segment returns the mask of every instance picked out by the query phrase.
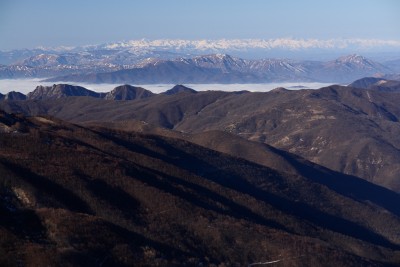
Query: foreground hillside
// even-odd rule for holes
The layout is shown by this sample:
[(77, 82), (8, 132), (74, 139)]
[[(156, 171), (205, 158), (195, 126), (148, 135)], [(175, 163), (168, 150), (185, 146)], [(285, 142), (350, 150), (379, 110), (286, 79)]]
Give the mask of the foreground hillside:
[[(399, 195), (395, 193), (357, 178), (343, 175), (324, 169), (325, 174), (314, 175), (312, 179), (306, 175), (286, 173), (206, 148), (184, 140), (148, 133), (126, 132), (96, 127), (87, 128), (71, 124), (49, 117), (31, 117), (17, 116), (1, 112), (0, 117), (0, 215), (0, 266), (188, 266), (196, 265), (227, 266), (244, 266), (262, 262), (277, 261), (282, 266), (394, 266), (400, 262), (400, 224)], [(290, 160), (292, 156), (288, 153), (285, 160)], [(318, 166), (309, 165), (309, 171)]]

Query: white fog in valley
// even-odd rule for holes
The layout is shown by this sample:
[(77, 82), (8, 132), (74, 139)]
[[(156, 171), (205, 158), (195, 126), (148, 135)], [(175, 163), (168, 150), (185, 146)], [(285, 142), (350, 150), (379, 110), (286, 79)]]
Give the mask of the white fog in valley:
[[(333, 83), (320, 83), (312, 82), (314, 83), (300, 82), (295, 83), (291, 82), (286, 83), (274, 83), (252, 84), (183, 84), (186, 86), (198, 91), (216, 90), (217, 91), (238, 91), (247, 90), (253, 92), (266, 92), (279, 87), (283, 87), (290, 90), (305, 89), (317, 89), (322, 87), (331, 85)], [(33, 91), (38, 85), (49, 86), (53, 85), (55, 82), (42, 82), (41, 79), (0, 79), (0, 93), (5, 94), (11, 91), (17, 91), (26, 94)], [(108, 92), (121, 84), (92, 84), (86, 83), (64, 82), (57, 82), (81, 86), (93, 91), (100, 92)], [(176, 84), (131, 84), (133, 85), (142, 87), (155, 93), (160, 93), (172, 88)]]

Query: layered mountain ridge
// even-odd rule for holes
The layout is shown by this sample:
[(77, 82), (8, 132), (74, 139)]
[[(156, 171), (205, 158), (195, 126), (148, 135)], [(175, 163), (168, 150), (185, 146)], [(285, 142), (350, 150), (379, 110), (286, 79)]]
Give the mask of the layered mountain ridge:
[[(72, 55), (47, 55), (41, 54), (9, 66), (0, 66), (0, 78), (48, 77), (48, 81), (57, 82), (126, 83), (142, 84), (165, 83), (255, 83), (300, 81), (305, 82), (315, 81), (320, 82), (347, 83), (366, 76), (382, 76), (397, 73), (393, 62), (387, 66), (358, 55), (349, 55), (330, 61), (316, 61), (281, 59), (244, 59), (224, 54), (213, 54), (197, 56), (166, 57), (155, 55), (155, 57), (139, 57), (135, 54), (130, 56), (124, 53), (110, 60), (111, 55), (99, 55), (95, 56), (79, 53), (74, 60)], [(132, 57), (131, 62), (126, 62), (128, 57)]]
[[(144, 88), (126, 84), (115, 87), (112, 91), (99, 93), (76, 85), (62, 84), (39, 86), (26, 96), (14, 91), (0, 97), (0, 218), (0, 266), (248, 266), (274, 264), (291, 267), (302, 266), (398, 266), (400, 262), (400, 181), (398, 175), (400, 168), (400, 81), (367, 76), (346, 86), (333, 85), (317, 89), (290, 90), (279, 88), (266, 92), (250, 92), (196, 91), (181, 84), (156, 95)], [(221, 66), (226, 73), (240, 67), (224, 55), (218, 55), (220, 62), (232, 62)], [(216, 58), (212, 57), (197, 64), (205, 65)], [(358, 64), (356, 57), (346, 64)], [(153, 61), (152, 66), (165, 64)]]
[[(397, 177), (397, 171), (400, 167), (399, 154), (400, 141), (398, 137), (400, 114), (397, 103), (399, 95), (399, 82), (372, 78), (366, 78), (353, 83), (353, 86), (332, 86), (315, 90), (289, 90), (279, 89), (264, 93), (207, 91), (197, 92), (181, 85), (161, 94), (153, 94), (145, 89), (126, 85), (117, 88), (110, 93), (99, 93), (94, 97), (68, 97), (61, 95), (34, 98), (36, 89), (29, 97), (27, 101), (0, 101), (0, 107), (9, 112), (21, 112), (27, 115), (40, 115), (47, 114), (76, 123), (99, 122), (104, 123), (136, 120), (166, 128), (189, 133), (198, 133), (214, 130), (229, 132), (249, 140), (268, 144), (303, 157), (313, 162), (343, 173), (354, 175), (400, 192), (400, 183)], [(68, 87), (68, 85), (56, 85), (47, 89), (51, 92), (56, 87)], [(129, 100), (135, 101), (104, 101), (104, 99)]]

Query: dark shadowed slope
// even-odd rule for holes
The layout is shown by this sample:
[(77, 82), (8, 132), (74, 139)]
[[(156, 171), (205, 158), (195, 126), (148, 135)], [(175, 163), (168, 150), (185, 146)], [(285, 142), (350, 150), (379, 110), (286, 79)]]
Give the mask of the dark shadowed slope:
[(372, 194), (386, 198), (398, 203), (398, 194), (349, 176), (349, 187), (342, 188), (328, 178), (334, 184), (327, 184), (326, 177), (290, 175), (181, 140), (154, 135), (118, 131), (101, 128), (88, 129), (47, 117), (25, 117), (1, 113), (0, 156), (0, 211), (2, 219), (0, 223), (1, 265), (63, 265), (70, 266), (107, 265), (129, 266), (164, 265), (170, 266), (223, 264), (244, 266), (256, 262), (282, 260), (286, 266), (380, 266), (399, 263), (399, 211), (385, 203), (380, 203), (370, 198), (363, 198), (358, 194), (349, 196), (345, 190), (355, 191), (355, 187), (368, 188)]
[(239, 72), (231, 72), (227, 73), (218, 68), (208, 68), (197, 66), (194, 64), (187, 64), (187, 62), (179, 60), (173, 60), (171, 61), (159, 61), (154, 64), (146, 65), (142, 67), (136, 68), (119, 70), (114, 72), (99, 73), (79, 74), (70, 75), (48, 79), (47, 81), (89, 82), (96, 83), (124, 83), (141, 84), (164, 83), (180, 84), (181, 83), (210, 83), (223, 81), (229, 83), (242, 83), (258, 79), (255, 74), (250, 74), (244, 75)]

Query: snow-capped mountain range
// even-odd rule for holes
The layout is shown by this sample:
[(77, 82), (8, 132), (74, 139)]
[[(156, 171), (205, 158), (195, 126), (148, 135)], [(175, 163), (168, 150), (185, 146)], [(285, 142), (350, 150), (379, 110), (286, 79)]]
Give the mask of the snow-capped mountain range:
[(0, 64), (14, 64), (24, 59), (42, 54), (71, 55), (97, 58), (117, 55), (134, 55), (139, 58), (145, 58), (152, 55), (156, 56), (175, 57), (178, 55), (199, 55), (219, 53), (229, 54), (241, 57), (249, 58), (281, 57), (286, 54), (292, 57), (306, 59), (298, 55), (306, 55), (307, 59), (310, 59), (309, 55), (316, 52), (317, 58), (323, 55), (329, 55), (348, 54), (356, 52), (366, 54), (376, 52), (390, 52), (392, 55), (400, 52), (400, 40), (358, 39), (329, 39), (325, 40), (315, 39), (305, 39), (279, 38), (277, 39), (238, 39), (196, 40), (166, 39), (152, 40), (144, 39), (80, 46), (39, 47), (34, 49), (26, 49), (6, 51), (0, 51)]
[(172, 40), (168, 39), (154, 40), (146, 40), (146, 39), (112, 43), (95, 46), (87, 46), (97, 49), (120, 49), (141, 50), (145, 49), (185, 51), (201, 51), (205, 52), (212, 51), (228, 51), (252, 49), (280, 49), (297, 50), (318, 48), (321, 49), (331, 49), (362, 48), (391, 47), (399, 49), (400, 47), (400, 41), (394, 40), (359, 39), (330, 39), (326, 40), (312, 39), (302, 39), (280, 38), (278, 39), (230, 39), (208, 40)]

